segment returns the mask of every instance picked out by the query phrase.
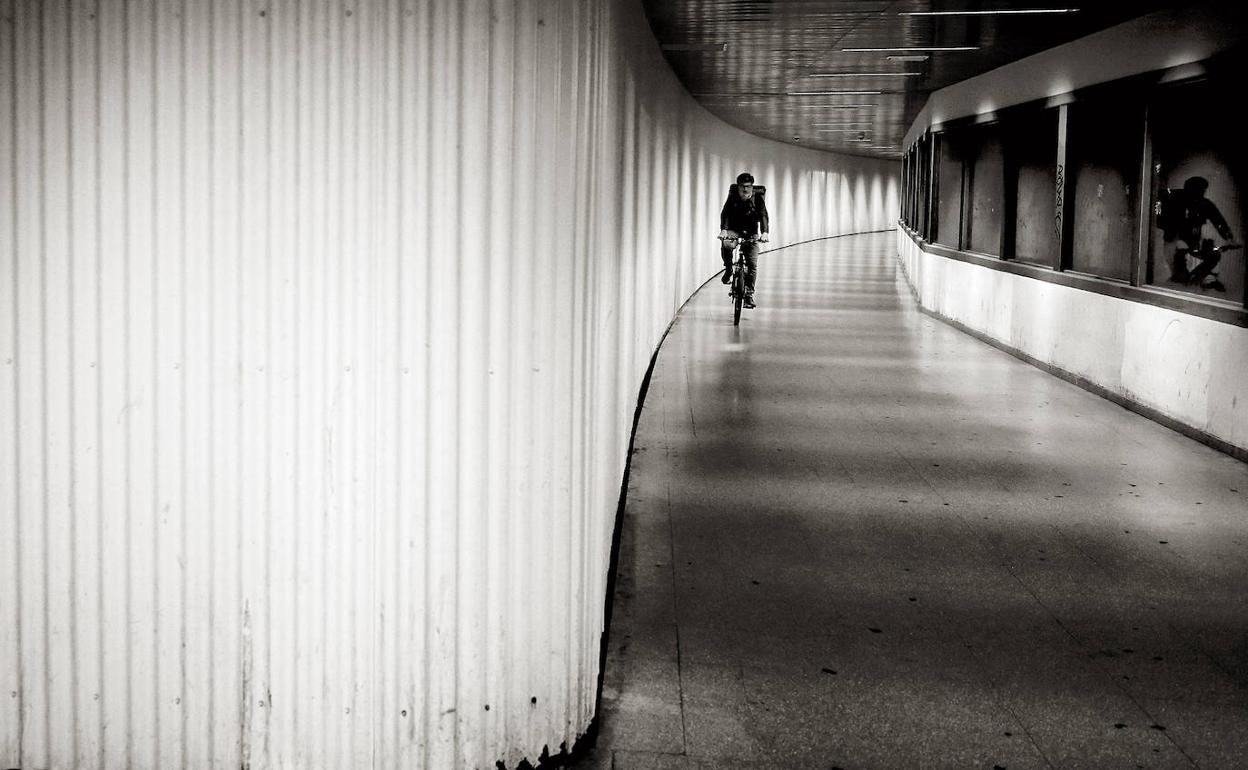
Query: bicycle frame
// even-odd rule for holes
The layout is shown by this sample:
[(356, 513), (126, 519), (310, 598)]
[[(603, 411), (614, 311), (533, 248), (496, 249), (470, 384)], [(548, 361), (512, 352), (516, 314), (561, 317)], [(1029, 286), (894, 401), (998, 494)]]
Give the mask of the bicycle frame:
[[(1176, 265), (1184, 269), (1175, 272), (1182, 283), (1193, 286), (1202, 291), (1209, 289), (1220, 291), (1226, 290), (1219, 278), (1218, 269), (1224, 253), (1242, 248), (1242, 244), (1230, 243), (1214, 246), (1212, 239), (1204, 238), (1198, 248), (1190, 248), (1180, 249), (1175, 252)], [(1191, 264), (1188, 259), (1195, 260), (1196, 264)]]
[(731, 243), (734, 253), (732, 265), (732, 275), (730, 285), (729, 296), (734, 308), (733, 321), (734, 327), (739, 325), (741, 312), (746, 290), (745, 284), (746, 268), (742, 244), (747, 242), (752, 243), (758, 242), (758, 236), (738, 236), (724, 239), (725, 244)]

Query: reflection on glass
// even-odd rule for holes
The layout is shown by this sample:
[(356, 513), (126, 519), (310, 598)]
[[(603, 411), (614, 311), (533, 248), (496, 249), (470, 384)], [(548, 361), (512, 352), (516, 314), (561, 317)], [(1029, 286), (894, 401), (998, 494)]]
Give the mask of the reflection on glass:
[[(1163, 188), (1159, 194), (1158, 225), (1167, 244), (1178, 242), (1171, 257), (1169, 282), (1222, 292), (1227, 290), (1216, 271), (1223, 252), (1235, 249), (1232, 231), (1215, 203), (1205, 196), (1210, 183), (1204, 177), (1194, 176), (1188, 178), (1180, 189)], [(1215, 245), (1213, 238), (1204, 236), (1210, 227), (1225, 241), (1220, 245)]]
[(1146, 279), (1153, 285), (1239, 303), (1245, 299), (1244, 260), (1233, 236), (1243, 232), (1244, 221), (1240, 199), (1239, 179), (1245, 156), (1233, 122), (1204, 114), (1199, 106), (1219, 102), (1228, 83), (1219, 83), (1216, 78), (1170, 85), (1160, 90), (1151, 101), (1149, 112), (1153, 143), (1153, 167), (1155, 188), (1153, 241)]

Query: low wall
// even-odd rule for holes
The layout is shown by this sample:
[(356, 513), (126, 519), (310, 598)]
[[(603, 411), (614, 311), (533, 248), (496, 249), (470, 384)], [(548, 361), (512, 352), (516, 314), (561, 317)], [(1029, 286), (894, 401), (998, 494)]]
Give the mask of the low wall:
[(1248, 329), (1139, 302), (1134, 302), (1022, 276), (929, 253), (903, 228), (897, 227), (898, 258), (922, 308), (1008, 350), (1121, 403), (1243, 459), (1248, 457)]

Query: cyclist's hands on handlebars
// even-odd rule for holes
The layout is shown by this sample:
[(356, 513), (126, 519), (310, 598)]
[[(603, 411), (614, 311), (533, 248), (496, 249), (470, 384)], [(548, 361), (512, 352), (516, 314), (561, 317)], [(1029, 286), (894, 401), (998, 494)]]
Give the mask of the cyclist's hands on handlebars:
[[(743, 237), (734, 231), (728, 230), (721, 230), (717, 239), (727, 243), (736, 242)], [(764, 232), (750, 238), (753, 240), (763, 243), (768, 242), (768, 233)]]

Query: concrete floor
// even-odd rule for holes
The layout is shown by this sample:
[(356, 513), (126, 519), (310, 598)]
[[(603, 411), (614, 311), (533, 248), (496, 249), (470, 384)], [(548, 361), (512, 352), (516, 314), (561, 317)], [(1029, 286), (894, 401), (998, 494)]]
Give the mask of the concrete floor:
[(918, 312), (895, 263), (892, 234), (834, 239), (781, 250), (760, 258), (759, 306), (734, 330), (725, 291), (715, 281), (689, 303), (662, 347), (638, 429), (625, 516), (597, 748), (578, 768), (1060, 768), (1248, 767), (1248, 466), (1064, 382)]

